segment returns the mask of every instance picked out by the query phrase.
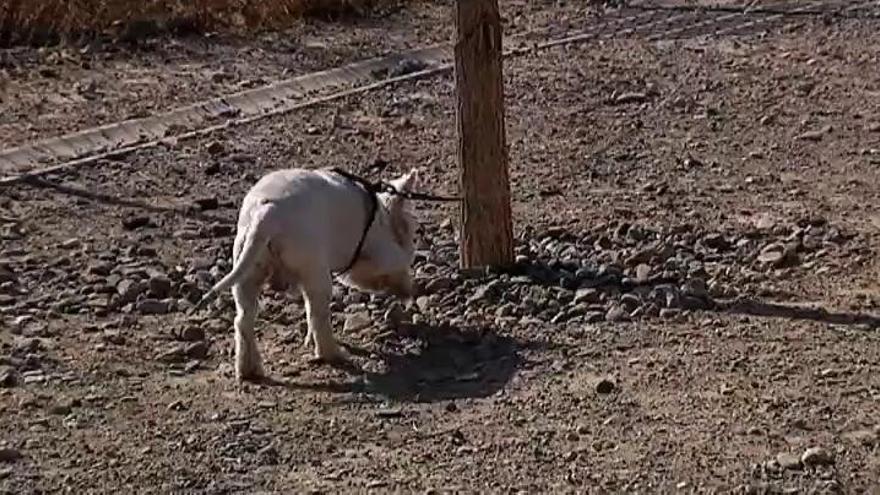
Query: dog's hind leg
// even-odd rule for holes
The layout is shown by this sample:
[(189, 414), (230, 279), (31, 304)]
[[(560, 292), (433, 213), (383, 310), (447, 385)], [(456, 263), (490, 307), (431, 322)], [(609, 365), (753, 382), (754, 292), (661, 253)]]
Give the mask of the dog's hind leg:
[(232, 291), (236, 307), (236, 316), (234, 321), (235, 333), (235, 363), (236, 375), (239, 380), (257, 380), (264, 377), (262, 361), (257, 344), (254, 330), (258, 309), (258, 299), (263, 280), (261, 274), (252, 274), (233, 286)]

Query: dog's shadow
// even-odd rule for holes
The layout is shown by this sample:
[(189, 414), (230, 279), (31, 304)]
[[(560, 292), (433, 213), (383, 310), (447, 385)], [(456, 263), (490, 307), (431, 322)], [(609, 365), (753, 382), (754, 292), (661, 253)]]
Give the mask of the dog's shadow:
[[(403, 324), (381, 336), (370, 350), (349, 346), (345, 346), (357, 359), (334, 367), (352, 378), (344, 381), (334, 380), (306, 383), (298, 381), (272, 381), (271, 384), (297, 389), (308, 389), (326, 392), (362, 394), (388, 400), (414, 402), (431, 402), (454, 399), (488, 397), (504, 388), (514, 375), (520, 364), (519, 346), (514, 339), (498, 335), (494, 330), (486, 328), (465, 330), (449, 325)], [(354, 361), (366, 361), (365, 366), (361, 366)]]

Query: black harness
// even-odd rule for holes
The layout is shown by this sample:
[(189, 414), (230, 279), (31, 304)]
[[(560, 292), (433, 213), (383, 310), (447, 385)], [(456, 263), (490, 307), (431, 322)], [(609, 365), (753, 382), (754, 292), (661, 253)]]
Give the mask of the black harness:
[(379, 206), (378, 193), (385, 193), (402, 197), (410, 200), (444, 202), (457, 202), (462, 199), (455, 197), (446, 197), (408, 191), (401, 191), (385, 181), (373, 182), (339, 168), (333, 168), (329, 170), (356, 184), (365, 191), (369, 205), (368, 216), (361, 235), (350, 261), (342, 270), (338, 271), (337, 275), (348, 273), (360, 257), (367, 235), (375, 219)]

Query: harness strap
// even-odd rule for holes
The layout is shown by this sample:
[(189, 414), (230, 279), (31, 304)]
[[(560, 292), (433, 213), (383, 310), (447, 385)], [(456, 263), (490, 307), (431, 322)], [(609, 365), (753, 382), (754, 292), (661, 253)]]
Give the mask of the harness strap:
[(371, 227), (374, 222), (378, 207), (377, 191), (373, 185), (360, 177), (349, 173), (339, 168), (332, 168), (331, 171), (358, 185), (364, 190), (367, 195), (369, 206), (368, 216), (361, 235), (353, 254), (350, 260), (344, 268), (336, 273), (340, 275), (348, 273), (360, 257), (366, 238)]
[(439, 196), (430, 194), (410, 191), (402, 191), (383, 181), (373, 182), (337, 167), (329, 170), (360, 186), (367, 194), (370, 206), (368, 218), (359, 241), (352, 257), (347, 266), (336, 274), (340, 275), (349, 271), (357, 261), (360, 256), (366, 237), (375, 219), (378, 208), (378, 201), (377, 194), (385, 193), (416, 201), (449, 202), (457, 202), (462, 201), (460, 197)]

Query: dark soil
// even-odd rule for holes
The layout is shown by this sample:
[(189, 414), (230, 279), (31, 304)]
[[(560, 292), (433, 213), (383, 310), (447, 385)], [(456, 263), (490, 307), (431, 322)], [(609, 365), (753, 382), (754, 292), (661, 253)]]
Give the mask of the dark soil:
[[(659, 28), (509, 59), (505, 62), (507, 117), (518, 261), (510, 271), (464, 275), (457, 270), (457, 213), (451, 205), (419, 205), (426, 233), (415, 268), (424, 294), (411, 305), (339, 289), (334, 305), (337, 336), (356, 356), (346, 370), (311, 364), (303, 347), (303, 309), (292, 295), (266, 290), (257, 331), (272, 385), (237, 384), (232, 374), (232, 303), (225, 295), (211, 312), (189, 317), (184, 309), (227, 270), (240, 198), (261, 175), (276, 168), (340, 166), (365, 173), (371, 165), (388, 163), (374, 178), (422, 167), (426, 191), (449, 194), (457, 190), (454, 85), (449, 75), (403, 84), (317, 107), (0, 190), (0, 493), (400, 491), (578, 492), (875, 493), (880, 483), (880, 267), (875, 250), (880, 233), (880, 21), (867, 15), (784, 16), (766, 26), (710, 35), (692, 28), (672, 37)], [(125, 53), (102, 46), (88, 52), (17, 50), (3, 54), (9, 76), (2, 110), (4, 147), (221, 94), (250, 79), (265, 81), (451, 37), (448, 8), (426, 2), (392, 15), (346, 26), (307, 24), (287, 38), (161, 40), (149, 52)], [(563, 32), (589, 20), (581, 2), (501, 2), (512, 28)], [(91, 100), (75, 87), (96, 83)]]

